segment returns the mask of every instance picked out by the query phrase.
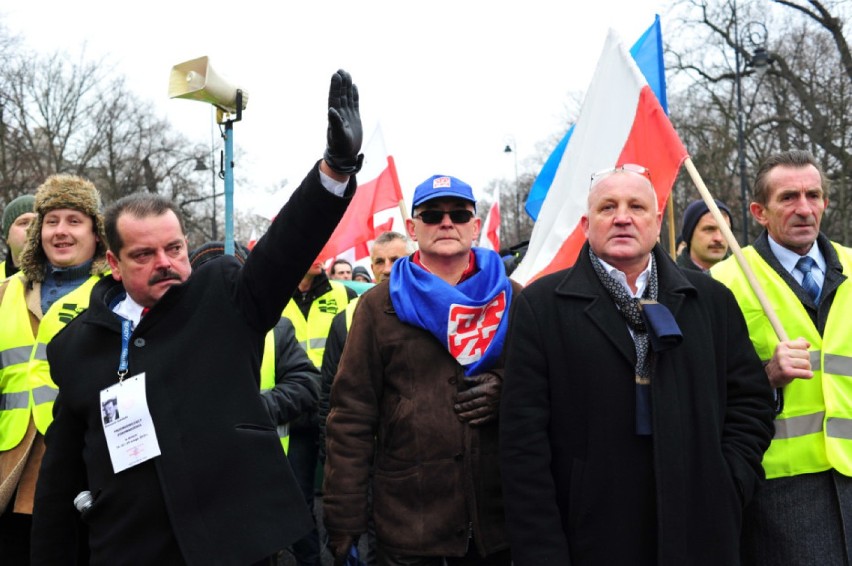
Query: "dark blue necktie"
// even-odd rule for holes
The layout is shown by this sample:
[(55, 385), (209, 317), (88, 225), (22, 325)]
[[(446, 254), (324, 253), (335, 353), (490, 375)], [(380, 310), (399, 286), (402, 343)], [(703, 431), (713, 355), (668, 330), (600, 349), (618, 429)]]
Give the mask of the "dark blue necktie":
[(821, 290), (815, 281), (812, 275), (812, 269), (816, 266), (816, 262), (809, 256), (804, 256), (799, 259), (795, 267), (803, 274), (802, 286), (815, 303), (818, 303), (818, 300)]

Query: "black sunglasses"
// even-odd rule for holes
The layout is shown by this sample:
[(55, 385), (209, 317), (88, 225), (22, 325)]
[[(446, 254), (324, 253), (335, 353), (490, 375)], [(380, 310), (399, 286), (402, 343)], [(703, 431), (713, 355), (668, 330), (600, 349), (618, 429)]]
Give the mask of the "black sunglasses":
[(442, 222), (445, 214), (449, 215), (452, 222), (456, 224), (464, 224), (470, 222), (475, 215), (472, 211), (465, 209), (459, 209), (455, 210), (446, 211), (438, 210), (425, 210), (420, 212), (417, 216), (426, 224), (434, 225)]

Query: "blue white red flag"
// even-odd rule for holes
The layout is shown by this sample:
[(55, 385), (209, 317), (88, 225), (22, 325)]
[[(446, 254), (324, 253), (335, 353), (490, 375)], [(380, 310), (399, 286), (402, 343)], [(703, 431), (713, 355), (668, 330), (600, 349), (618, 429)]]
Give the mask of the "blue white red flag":
[[(654, 22), (634, 44), (630, 51), (633, 58), (657, 97), (664, 111), (668, 114), (663, 56), (662, 36), (659, 15), (657, 15)], [(526, 212), (533, 220), (537, 219), (546, 196), (550, 189), (556, 172), (561, 162), (566, 147), (574, 129), (573, 124), (546, 161), (531, 188), (525, 206)]]
[(610, 31), (573, 132), (553, 181), (554, 190), (549, 192), (533, 230), (528, 250), (521, 263), (511, 276), (523, 286), (543, 275), (572, 266), (585, 240), (579, 220), (586, 210), (591, 173), (627, 163), (639, 164), (649, 169), (657, 193), (660, 210), (664, 208), (681, 165), (688, 155), (666, 114), (645, 78), (615, 32)]

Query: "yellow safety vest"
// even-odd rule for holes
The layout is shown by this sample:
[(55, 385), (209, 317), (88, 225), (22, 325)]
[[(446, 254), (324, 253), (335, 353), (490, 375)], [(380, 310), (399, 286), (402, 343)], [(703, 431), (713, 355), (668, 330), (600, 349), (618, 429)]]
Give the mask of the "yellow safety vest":
[[(790, 338), (803, 337), (811, 344), (810, 357), (814, 377), (810, 380), (796, 379), (784, 387), (784, 410), (776, 416), (774, 439), (764, 456), (763, 463), (767, 478), (785, 477), (834, 469), (847, 476), (852, 476), (852, 358), (852, 326), (846, 318), (852, 310), (852, 280), (838, 286), (822, 337), (818, 332), (803, 305), (786, 283), (770, 265), (764, 261), (753, 247), (746, 247), (743, 252)], [(747, 323), (751, 340), (759, 357), (766, 363), (772, 356), (778, 340), (755, 295), (735, 259), (731, 257), (710, 269), (712, 276), (727, 285), (735, 295)], [(833, 244), (845, 274), (852, 274), (852, 250)]]
[(349, 301), (345, 285), (330, 280), (331, 290), (313, 301), (310, 307), (307, 321), (294, 300), (290, 300), (286, 306), (282, 316), (287, 317), (294, 325), (296, 338), (311, 360), (317, 368), (321, 368), (323, 355), (330, 327), (334, 316), (348, 305)]
[(53, 419), (52, 411), (58, 389), (51, 378), (46, 355), (46, 345), (67, 323), (88, 308), (91, 290), (100, 277), (92, 276), (78, 288), (64, 296), (50, 307), (39, 323), (37, 335), (33, 336), (29, 311), (26, 304), (25, 283), (22, 276), (17, 275), (9, 278), (8, 285), (0, 309), (0, 373), (0, 451), (12, 449), (19, 444), (26, 432), (31, 412), (39, 433), (44, 434)]
[[(276, 361), (276, 343), (274, 334), (274, 330), (270, 330), (267, 334), (265, 338), (260, 374), (260, 388), (261, 392), (270, 390), (275, 387)], [(278, 433), (285, 455), (288, 451), (289, 445), (289, 424), (285, 423), (277, 426)]]
[(352, 300), (346, 308), (345, 314), (345, 318), (347, 333), (351, 327), (352, 322), (354, 315), (355, 309), (358, 303), (359, 296)]

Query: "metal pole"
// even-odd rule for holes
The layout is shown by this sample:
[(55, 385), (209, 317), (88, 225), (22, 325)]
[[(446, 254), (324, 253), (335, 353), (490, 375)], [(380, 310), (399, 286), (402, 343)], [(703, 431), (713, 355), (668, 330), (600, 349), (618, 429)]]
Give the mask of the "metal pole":
[[(211, 155), (212, 199), (212, 216), (211, 220), (212, 236), (213, 242), (218, 240), (217, 230), (216, 197), (216, 174), (215, 151), (215, 125), (214, 127), (215, 120), (211, 120)], [(214, 111), (215, 113), (215, 107), (211, 106)]]
[(234, 255), (234, 233), (233, 210), (234, 172), (233, 171), (233, 121), (229, 120), (225, 123), (225, 131), (224, 135), (225, 141), (225, 177), (224, 181), (225, 205), (225, 232), (224, 251), (226, 255)]
[(518, 172), (518, 158), (517, 145), (514, 139), (513, 140), (514, 171), (515, 173), (515, 209), (514, 211), (516, 228), (515, 237), (515, 242), (519, 243), (521, 239), (520, 231), (521, 231), (520, 223), (521, 207), (520, 190)]
[(735, 74), (737, 117), (737, 135), (739, 168), (740, 186), (742, 205), (742, 223), (743, 245), (749, 245), (749, 215), (748, 184), (746, 176), (745, 149), (743, 119), (742, 89), (741, 78), (741, 43), (739, 35), (736, 2), (732, 3), (734, 23), (735, 47)]

